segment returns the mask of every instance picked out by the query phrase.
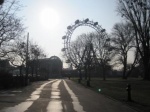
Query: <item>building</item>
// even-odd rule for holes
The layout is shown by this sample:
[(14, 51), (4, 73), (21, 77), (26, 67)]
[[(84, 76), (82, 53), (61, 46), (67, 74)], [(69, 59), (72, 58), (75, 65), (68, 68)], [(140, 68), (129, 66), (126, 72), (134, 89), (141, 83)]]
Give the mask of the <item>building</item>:
[(61, 75), (63, 66), (62, 62), (59, 57), (55, 56), (52, 56), (51, 58), (50, 56), (49, 63), (50, 61), (49, 66), (49, 77), (62, 77), (62, 73)]
[(63, 65), (62, 62), (59, 57), (55, 56), (51, 56), (53, 57), (41, 59), (30, 61), (30, 67), (29, 67), (30, 69), (30, 73), (34, 76), (38, 76), (48, 78), (58, 78), (62, 77), (62, 69)]

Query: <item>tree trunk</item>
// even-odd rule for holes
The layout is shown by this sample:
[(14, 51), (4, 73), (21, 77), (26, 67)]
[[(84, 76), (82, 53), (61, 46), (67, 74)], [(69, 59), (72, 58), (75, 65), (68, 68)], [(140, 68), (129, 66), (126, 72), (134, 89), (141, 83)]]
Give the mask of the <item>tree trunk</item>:
[(89, 68), (88, 76), (88, 80), (91, 81), (91, 70)]
[(82, 80), (82, 76), (81, 69), (79, 69), (79, 76), (80, 80)]
[(36, 78), (36, 82), (38, 79), (38, 68), (36, 66), (36, 72), (35, 70)]
[(127, 78), (126, 75), (127, 63), (127, 59), (128, 58), (124, 57), (123, 64), (124, 65), (123, 72), (123, 77), (121, 78), (126, 79)]
[(103, 63), (103, 71), (102, 69), (103, 73), (103, 79), (105, 82), (106, 78), (106, 74), (105, 69), (105, 65)]
[(23, 65), (19, 66), (20, 78), (20, 82), (21, 86), (24, 86), (25, 84), (24, 79), (25, 81), (23, 74), (22, 75), (22, 70), (23, 66), (21, 66)]
[(19, 72), (21, 78), (22, 74), (22, 66), (19, 66), (19, 70), (20, 74)]
[(84, 72), (85, 78), (86, 81), (87, 77), (87, 67), (84, 67), (85, 73)]
[(144, 80), (150, 80), (150, 72), (149, 61), (145, 59), (144, 60)]
[(91, 67), (90, 69), (90, 65), (87, 65), (87, 78), (90, 82), (91, 77), (90, 72)]
[(31, 73), (33, 79), (34, 70), (34, 67), (31, 67)]

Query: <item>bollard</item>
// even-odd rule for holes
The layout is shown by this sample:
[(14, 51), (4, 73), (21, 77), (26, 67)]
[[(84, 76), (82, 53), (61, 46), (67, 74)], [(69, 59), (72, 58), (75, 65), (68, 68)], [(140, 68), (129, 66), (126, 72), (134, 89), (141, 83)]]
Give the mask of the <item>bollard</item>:
[(127, 88), (126, 89), (128, 93), (127, 101), (128, 99), (128, 101), (132, 101), (131, 96), (131, 85), (129, 84), (127, 84)]

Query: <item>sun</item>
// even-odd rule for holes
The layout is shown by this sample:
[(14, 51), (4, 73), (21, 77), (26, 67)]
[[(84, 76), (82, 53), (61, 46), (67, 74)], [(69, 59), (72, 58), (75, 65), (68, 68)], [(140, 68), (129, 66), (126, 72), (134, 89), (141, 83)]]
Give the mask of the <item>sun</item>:
[(59, 25), (60, 19), (58, 12), (56, 10), (49, 8), (45, 8), (41, 10), (40, 17), (40, 21), (42, 26), (47, 29), (52, 30), (54, 29)]

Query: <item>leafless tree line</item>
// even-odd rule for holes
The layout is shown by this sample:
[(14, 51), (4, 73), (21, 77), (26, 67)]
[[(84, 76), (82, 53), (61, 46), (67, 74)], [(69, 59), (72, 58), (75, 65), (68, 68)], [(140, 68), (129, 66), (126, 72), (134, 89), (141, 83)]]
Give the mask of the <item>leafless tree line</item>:
[(97, 72), (100, 68), (102, 71), (104, 81), (105, 79), (105, 73), (109, 63), (112, 55), (113, 55), (112, 50), (111, 52), (109, 45), (110, 47), (110, 39), (107, 34), (103, 34), (103, 32), (100, 36), (97, 32), (92, 32), (94, 33), (83, 34), (77, 37), (78, 38), (70, 43), (69, 54), (71, 58), (69, 59), (77, 70), (79, 71), (80, 80), (82, 80), (82, 72), (84, 69), (84, 73), (85, 79), (86, 79), (90, 81), (91, 73), (92, 72), (97, 69)]
[(150, 80), (150, 0), (118, 0), (118, 10), (117, 10), (121, 16), (125, 19), (125, 21), (129, 22), (132, 26), (134, 31), (134, 33), (136, 44), (137, 51), (140, 55), (140, 57), (141, 63), (143, 67), (144, 79), (146, 80)]
[[(37, 60), (41, 58), (45, 58), (46, 55), (45, 54), (42, 48), (37, 44), (36, 43), (29, 40), (27, 43), (27, 40), (26, 27), (23, 25), (22, 18), (17, 16), (17, 13), (22, 7), (17, 0), (5, 0), (5, 2), (1, 5), (0, 6), (0, 60), (8, 60), (11, 64), (12, 66), (17, 67), (20, 69), (20, 76), (24, 75), (23, 74), (22, 72), (23, 68), (27, 67), (27, 57), (29, 62), (35, 60)], [(27, 44), (28, 42), (28, 46)]]
[[(102, 35), (97, 35), (96, 32), (89, 34), (83, 34), (78, 37), (77, 40), (71, 43), (71, 56), (73, 61), (72, 61), (76, 68), (78, 68), (81, 72), (81, 67), (87, 67), (84, 61), (84, 60), (88, 60), (85, 58), (92, 58), (90, 57), (89, 56), (87, 52), (86, 56), (84, 52), (87, 48), (87, 44), (90, 43), (92, 47), (93, 53), (92, 57), (96, 58), (95, 66), (100, 65), (99, 68), (103, 68), (103, 77), (105, 81), (105, 66), (107, 65), (111, 65), (111, 67), (119, 66), (122, 65), (123, 75), (122, 74), (123, 79), (126, 79), (130, 75), (134, 68), (139, 68), (145, 80), (150, 80), (150, 45), (150, 1), (148, 0), (118, 0), (117, 12), (124, 18), (124, 21), (120, 23), (116, 23), (113, 28), (111, 33), (109, 35), (109, 45), (105, 46), (105, 42), (106, 40), (105, 38), (101, 38)], [(134, 54), (132, 62), (128, 63), (129, 54), (130, 50)], [(90, 68), (83, 70), (86, 72)]]
[[(90, 71), (96, 71), (96, 69), (100, 71), (99, 74), (102, 74), (104, 81), (106, 78), (106, 72), (108, 72), (108, 67), (111, 71), (111, 68), (118, 66), (123, 66), (123, 73), (122, 77), (125, 79), (127, 78), (135, 67), (139, 65), (140, 57), (139, 53), (137, 49), (137, 45), (135, 39), (135, 33), (133, 28), (131, 24), (127, 22), (125, 23), (116, 23), (113, 28), (112, 32), (110, 35), (106, 34), (107, 35), (99, 34), (96, 32), (86, 34), (82, 34), (75, 40), (70, 43), (69, 54), (71, 58), (70, 59), (70, 60), (76, 69), (78, 69), (80, 78), (82, 81), (82, 75), (81, 71), (85, 71), (84, 72), (85, 79), (89, 78), (88, 80), (90, 80), (90, 76), (89, 75), (91, 74)], [(133, 62), (128, 63), (127, 61), (128, 57), (129, 51), (132, 51), (134, 55), (133, 58)]]

